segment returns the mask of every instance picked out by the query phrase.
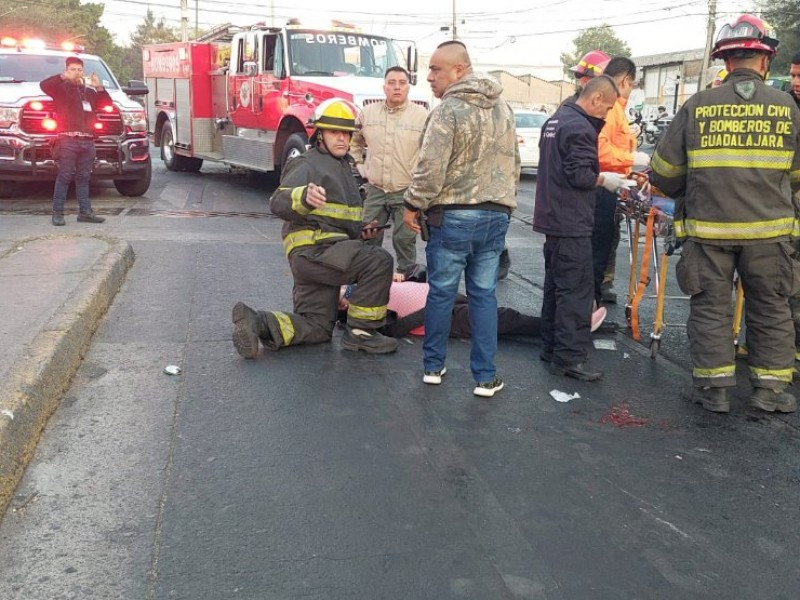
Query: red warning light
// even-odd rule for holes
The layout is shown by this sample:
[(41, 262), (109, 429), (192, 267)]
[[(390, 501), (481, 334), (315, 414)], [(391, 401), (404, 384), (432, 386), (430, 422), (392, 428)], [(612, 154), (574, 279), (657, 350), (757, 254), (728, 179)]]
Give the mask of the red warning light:
[(29, 107), (33, 110), (36, 111), (40, 111), (44, 109), (43, 105), (41, 101), (33, 101), (29, 103)]
[(57, 123), (54, 119), (50, 118), (46, 118), (42, 120), (42, 128), (47, 131), (55, 131), (57, 128)]

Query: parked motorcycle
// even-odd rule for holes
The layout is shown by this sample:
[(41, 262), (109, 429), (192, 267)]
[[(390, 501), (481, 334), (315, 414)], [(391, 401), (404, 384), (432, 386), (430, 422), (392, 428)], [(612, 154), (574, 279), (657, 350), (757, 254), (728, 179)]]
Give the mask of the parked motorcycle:
[(668, 115), (663, 115), (649, 122), (647, 122), (644, 128), (645, 141), (649, 144), (655, 145), (671, 123), (672, 117)]
[(660, 134), (659, 129), (655, 121), (648, 121), (645, 125), (644, 130), (644, 134), (645, 140), (648, 144), (655, 145), (657, 142)]
[(633, 120), (629, 120), (629, 127), (631, 128), (632, 132), (636, 132), (636, 138), (637, 148), (641, 147), (645, 140), (645, 125), (643, 121), (642, 113), (639, 111), (635, 111)]

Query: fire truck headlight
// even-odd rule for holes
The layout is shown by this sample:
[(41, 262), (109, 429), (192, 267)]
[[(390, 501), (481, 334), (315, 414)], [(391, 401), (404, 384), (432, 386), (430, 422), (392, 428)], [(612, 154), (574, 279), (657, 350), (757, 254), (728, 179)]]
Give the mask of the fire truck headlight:
[(19, 121), (21, 109), (20, 108), (4, 107), (0, 107), (0, 128), (8, 128), (18, 123)]
[(128, 131), (135, 132), (143, 132), (147, 131), (147, 126), (145, 114), (144, 110), (126, 110), (122, 112), (123, 124)]

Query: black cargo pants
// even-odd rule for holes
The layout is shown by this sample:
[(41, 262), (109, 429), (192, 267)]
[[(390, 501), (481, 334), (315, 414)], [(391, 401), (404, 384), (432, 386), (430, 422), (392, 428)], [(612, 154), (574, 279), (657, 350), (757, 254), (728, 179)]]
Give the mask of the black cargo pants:
[(782, 390), (792, 379), (795, 334), (788, 300), (800, 290), (800, 265), (792, 258), (794, 252), (789, 242), (769, 242), (751, 245), (712, 245), (690, 240), (683, 244), (681, 257), (676, 267), (677, 280), (682, 291), (691, 296), (687, 328), (693, 365), (693, 379), (696, 386), (724, 387), (735, 386), (735, 351), (732, 332), (734, 293), (733, 287), (734, 271), (738, 272), (743, 285), (746, 302), (745, 310), (747, 358), (752, 386)]
[(366, 244), (359, 240), (346, 240), (330, 244), (300, 248), (290, 255), (289, 262), (294, 280), (293, 299), (294, 313), (271, 311), (264, 312), (271, 339), (261, 339), (267, 347), (274, 350), (288, 345), (316, 344), (330, 341), (337, 317), (340, 286), (355, 283), (348, 310), (347, 323), (350, 327), (373, 330), (382, 326), (385, 320), (393, 269), (393, 257), (381, 248)]
[(553, 353), (554, 362), (561, 365), (574, 365), (586, 361), (591, 343), (590, 326), (594, 293), (594, 284), (592, 254), (592, 239), (588, 237), (561, 237), (547, 236), (544, 246), (545, 272), (544, 293), (541, 317), (541, 334), (543, 351)]

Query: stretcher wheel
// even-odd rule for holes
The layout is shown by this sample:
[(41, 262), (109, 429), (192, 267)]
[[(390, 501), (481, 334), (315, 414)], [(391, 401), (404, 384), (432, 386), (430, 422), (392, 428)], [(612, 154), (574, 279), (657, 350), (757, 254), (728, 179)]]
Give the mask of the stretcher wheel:
[(661, 339), (659, 338), (651, 338), (650, 347), (650, 355), (652, 359), (655, 359), (658, 354), (660, 349)]

